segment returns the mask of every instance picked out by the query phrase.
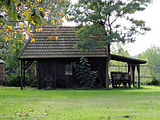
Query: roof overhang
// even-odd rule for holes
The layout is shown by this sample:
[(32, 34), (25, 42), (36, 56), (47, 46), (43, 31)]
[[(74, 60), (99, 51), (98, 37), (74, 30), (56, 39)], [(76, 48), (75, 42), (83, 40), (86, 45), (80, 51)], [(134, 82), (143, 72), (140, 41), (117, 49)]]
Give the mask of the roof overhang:
[(119, 61), (124, 62), (135, 64), (145, 64), (147, 61), (136, 59), (128, 57), (121, 56), (119, 55), (115, 55), (111, 54), (111, 60)]

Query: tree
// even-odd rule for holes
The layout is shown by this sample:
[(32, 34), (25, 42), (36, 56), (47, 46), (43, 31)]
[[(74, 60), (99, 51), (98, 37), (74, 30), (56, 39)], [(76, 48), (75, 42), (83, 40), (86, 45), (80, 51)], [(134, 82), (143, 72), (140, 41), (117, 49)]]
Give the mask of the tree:
[[(28, 37), (30, 37), (32, 42), (35, 42), (35, 39), (33, 39), (33, 34), (31, 33), (37, 26), (48, 25), (61, 25), (63, 21), (62, 18), (65, 17), (66, 17), (67, 20), (67, 16), (65, 14), (69, 4), (70, 3), (66, 0), (4, 0), (0, 1), (0, 13), (1, 11), (0, 18), (0, 29), (1, 27), (0, 33), (5, 40), (5, 42), (7, 42), (12, 39), (17, 38), (17, 33), (21, 33), (21, 35), (19, 39), (20, 40), (24, 41), (26, 38), (27, 37), (23, 35), (26, 34), (27, 34)], [(34, 31), (39, 32), (37, 31), (42, 31), (42, 28), (38, 28)]]
[(147, 60), (148, 61), (148, 65), (160, 65), (159, 63), (160, 59), (160, 47), (152, 46), (153, 47), (149, 48), (144, 52), (138, 55), (138, 58)]
[(90, 89), (96, 88), (95, 83), (96, 83), (97, 73), (96, 71), (92, 71), (91, 68), (91, 66), (86, 58), (82, 57), (81, 59), (80, 57), (80, 62), (78, 63), (73, 63), (74, 71), (75, 69), (75, 74), (76, 82), (78, 83), (75, 87), (77, 88)]
[(152, 78), (152, 82), (155, 81), (153, 82), (158, 81), (160, 83), (159, 79), (160, 81), (160, 62), (159, 64), (160, 58), (160, 47), (152, 46), (153, 47), (149, 48), (144, 52), (138, 55), (138, 58), (143, 59), (149, 61), (147, 62), (150, 69), (150, 73)]
[[(70, 20), (79, 23), (76, 34), (82, 41), (75, 46), (78, 48), (89, 49), (93, 49), (99, 46), (104, 47), (106, 47), (108, 51), (107, 54), (108, 54), (108, 58), (106, 64), (107, 69), (106, 72), (106, 88), (109, 89), (109, 88), (108, 65), (111, 57), (110, 56), (110, 47), (111, 43), (116, 42), (134, 42), (136, 39), (136, 35), (144, 34), (145, 32), (150, 30), (150, 28), (146, 26), (144, 21), (142, 20), (137, 20), (132, 17), (132, 15), (138, 11), (143, 11), (148, 5), (151, 1), (152, 0), (79, 0), (77, 4), (71, 5), (70, 9), (68, 12), (70, 16)], [(99, 37), (94, 37), (94, 36), (98, 36)], [(123, 23), (121, 22), (124, 21)]]
[(112, 43), (111, 49), (112, 49), (111, 53), (114, 54), (127, 57), (130, 57), (129, 51), (125, 48), (124, 44), (116, 43), (118, 44), (114, 44), (114, 46)]
[(0, 51), (2, 54), (0, 55), (0, 59), (3, 59), (6, 63), (6, 68), (10, 70), (10, 72), (17, 74), (18, 73), (17, 71), (20, 65), (20, 61), (17, 59), (25, 43), (29, 40), (31, 40), (31, 42), (35, 42), (34, 36), (32, 33), (35, 29), (35, 32), (39, 32), (43, 30), (41, 26), (45, 25), (49, 26), (53, 26), (61, 25), (63, 21), (63, 17), (64, 18), (68, 19), (68, 16), (66, 16), (66, 11), (70, 2), (67, 0), (1, 0), (0, 3)]

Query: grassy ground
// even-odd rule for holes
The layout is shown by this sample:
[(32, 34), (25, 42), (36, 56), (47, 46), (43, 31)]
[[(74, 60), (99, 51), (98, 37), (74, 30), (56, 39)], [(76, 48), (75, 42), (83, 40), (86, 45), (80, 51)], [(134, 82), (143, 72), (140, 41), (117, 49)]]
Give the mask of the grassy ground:
[(108, 91), (106, 90), (24, 90), (22, 91), (18, 88), (0, 87), (0, 120), (59, 120), (160, 120), (160, 86), (148, 86), (141, 89), (112, 89)]

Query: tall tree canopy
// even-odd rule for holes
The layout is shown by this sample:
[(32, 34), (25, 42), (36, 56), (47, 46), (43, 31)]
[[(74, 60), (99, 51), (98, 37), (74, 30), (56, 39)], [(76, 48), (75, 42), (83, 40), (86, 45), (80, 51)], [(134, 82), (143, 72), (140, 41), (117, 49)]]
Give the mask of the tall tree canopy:
[[(32, 38), (33, 36), (33, 34), (31, 32), (35, 27), (45, 25), (61, 25), (63, 17), (66, 17), (67, 20), (66, 12), (69, 2), (66, 0), (1, 0), (0, 3), (0, 25), (1, 43), (1, 47), (4, 47), (8, 42), (13, 41), (12, 44), (14, 43), (16, 44), (18, 42), (22, 43), (27, 37), (27, 36), (31, 38), (31, 41), (31, 42), (35, 42), (35, 39)], [(34, 31), (42, 31), (42, 28), (39, 28)]]
[[(49, 26), (54, 25), (54, 26), (59, 25), (61, 25), (63, 21), (63, 18), (68, 19), (68, 16), (66, 15), (66, 11), (70, 2), (67, 0), (0, 0), (0, 59), (4, 60), (6, 64), (6, 68), (10, 70), (10, 71), (14, 73), (18, 73), (17, 71), (20, 63), (18, 59), (17, 58), (21, 52), (21, 50), (25, 43), (29, 40), (34, 44), (35, 40), (32, 33), (33, 31), (38, 32), (43, 30), (43, 28), (37, 26), (41, 26), (45, 25)], [(58, 36), (55, 38), (58, 39)]]
[[(152, 0), (80, 0), (75, 4), (71, 6), (69, 13), (71, 17), (70, 20), (74, 21), (80, 24), (76, 32), (78, 37), (82, 39), (82, 42), (78, 43), (76, 47), (80, 48), (89, 49), (93, 48), (93, 49), (98, 46), (106, 47), (107, 45), (108, 53), (107, 51), (108, 55), (107, 66), (110, 60), (110, 47), (111, 43), (116, 42), (134, 42), (136, 39), (136, 35), (144, 34), (145, 32), (150, 30), (150, 28), (145, 25), (145, 21), (141, 20), (134, 19), (133, 14), (134, 14), (139, 11), (143, 11), (148, 6), (151, 1)], [(107, 82), (108, 80), (108, 70), (107, 73)], [(95, 35), (99, 37), (94, 37), (94, 40), (92, 36), (96, 36)], [(106, 87), (108, 88), (108, 82)]]

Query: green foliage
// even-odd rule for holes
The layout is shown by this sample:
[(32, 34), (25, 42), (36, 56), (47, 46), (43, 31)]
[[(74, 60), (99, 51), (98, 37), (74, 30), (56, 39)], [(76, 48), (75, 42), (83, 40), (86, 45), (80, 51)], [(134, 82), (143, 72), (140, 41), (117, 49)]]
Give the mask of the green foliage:
[(14, 73), (11, 73), (7, 75), (5, 79), (5, 85), (8, 86), (18, 86), (16, 87), (20, 86), (20, 76), (18, 76), (18, 75)]
[[(6, 62), (5, 67), (6, 71), (9, 71), (7, 78), (8, 82), (12, 84), (12, 82), (14, 79), (16, 84), (16, 78), (20, 72), (20, 62), (18, 59), (19, 56), (25, 43), (30, 39), (26, 38), (31, 38), (31, 42), (36, 41), (33, 40), (33, 35), (31, 32), (38, 26), (48, 25), (48, 26), (53, 24), (56, 25), (61, 25), (63, 21), (61, 20), (65, 17), (66, 13), (66, 9), (68, 8), (69, 2), (68, 0), (0, 0), (0, 52), (0, 59), (2, 59)], [(35, 86), (35, 84), (33, 81), (33, 85), (27, 83), (28, 85)], [(41, 30), (38, 31), (42, 31), (42, 28)]]
[(73, 63), (73, 67), (75, 71), (75, 74), (77, 83), (76, 88), (91, 89), (95, 88), (95, 84), (97, 76), (97, 73), (96, 72), (91, 70), (91, 65), (89, 64), (87, 59), (83, 57), (81, 58), (79, 63)]
[[(19, 87), (21, 82), (20, 83), (21, 78), (20, 75), (12, 72), (8, 74), (7, 74), (5, 78), (5, 86), (10, 86)], [(31, 75), (26, 75), (25, 80), (25, 86), (36, 87), (37, 87), (37, 82), (36, 75), (34, 74), (29, 74)]]
[[(2, 24), (3, 22), (5, 25), (9, 18), (12, 22), (20, 21), (22, 22), (27, 21), (31, 26), (32, 22), (32, 20), (35, 24), (33, 25), (42, 25), (47, 23), (47, 24), (51, 23), (52, 19), (53, 20), (57, 21), (55, 20), (62, 19), (65, 15), (67, 7), (68, 9), (69, 1), (65, 0), (1, 0), (0, 5), (0, 12), (4, 14), (1, 14), (0, 24), (1, 22)], [(45, 13), (48, 13), (48, 16), (45, 16)], [(63, 15), (59, 15), (60, 11), (62, 14)], [(61, 24), (58, 22), (56, 22), (56, 24)]]
[(153, 79), (146, 84), (150, 85), (160, 85), (160, 74), (152, 74), (154, 73), (151, 74), (152, 78), (150, 79)]
[(18, 72), (20, 65), (20, 61), (18, 60), (18, 56), (19, 56), (23, 47), (25, 43), (26, 42), (17, 42), (16, 38), (15, 40), (11, 40), (6, 43), (5, 44), (3, 38), (0, 38), (1, 41), (0, 42), (1, 46), (2, 44), (1, 51), (2, 53), (0, 57), (2, 59), (5, 61), (5, 68), (7, 72), (8, 70), (12, 73), (18, 74)]
[(127, 57), (130, 57), (129, 51), (125, 48), (124, 44), (117, 43), (117, 44), (112, 45), (111, 48), (112, 49), (111, 53), (114, 54)]
[[(71, 5), (71, 6), (68, 12), (71, 16), (70, 20), (79, 23), (79, 27), (77, 31), (77, 36), (82, 39), (82, 44), (78, 43), (77, 47), (82, 48), (86, 43), (88, 48), (87, 49), (94, 48), (100, 45), (104, 46), (105, 45), (109, 45), (114, 42), (123, 42), (121, 43), (130, 42), (134, 42), (136, 38), (136, 35), (144, 34), (145, 32), (150, 30), (150, 28), (145, 25), (145, 21), (141, 20), (137, 20), (131, 17), (131, 14), (133, 14), (139, 11), (143, 11), (148, 5), (151, 1), (152, 0), (108, 0), (110, 1), (102, 0), (91, 0), (79, 0), (77, 4)], [(93, 42), (90, 37), (95, 35), (99, 35), (96, 39), (97, 41), (101, 40), (105, 40), (100, 44), (93, 44)], [(119, 23), (123, 20), (125, 24), (121, 24)], [(85, 46), (84, 49), (86, 49), (87, 48)], [(88, 45), (89, 43), (90, 41), (90, 45)]]
[(149, 48), (144, 52), (138, 55), (138, 58), (143, 59), (148, 61), (149, 68), (150, 70), (150, 74), (152, 79), (151, 83), (148, 84), (160, 84), (160, 63), (159, 65), (160, 57), (160, 47), (152, 46), (153, 47)]
[[(115, 42), (120, 42), (124, 43), (129, 42), (133, 42), (136, 40), (136, 36), (139, 35), (143, 35), (145, 32), (150, 30), (150, 28), (146, 26), (144, 21), (142, 20), (136, 20), (132, 18), (132, 14), (137, 13), (135, 12), (143, 11), (148, 5), (151, 1), (152, 0), (78, 0), (77, 4), (71, 5), (71, 6), (68, 12), (71, 16), (70, 20), (78, 23), (79, 24), (78, 29), (76, 32), (78, 37), (82, 40), (81, 43), (82, 44), (78, 43), (76, 47), (78, 48), (85, 49), (89, 50), (88, 49), (104, 47), (105, 46), (108, 57), (106, 61), (106, 88), (109, 89), (109, 82), (108, 65), (111, 58), (110, 53), (110, 45)], [(93, 39), (94, 37), (94, 42), (90, 39)], [(123, 20), (124, 24), (121, 24)], [(101, 43), (99, 44), (94, 44), (96, 43)]]
[[(105, 47), (104, 40), (103, 42), (104, 36), (103, 37), (104, 33), (104, 28), (102, 26), (98, 25), (87, 25), (85, 26), (80, 29), (79, 30), (80, 26), (78, 27), (77, 28), (78, 31), (76, 32), (76, 36), (83, 40), (83, 42), (79, 42), (74, 46), (77, 48), (81, 48), (83, 50), (94, 49), (98, 46)], [(93, 34), (94, 32), (94, 36)]]

